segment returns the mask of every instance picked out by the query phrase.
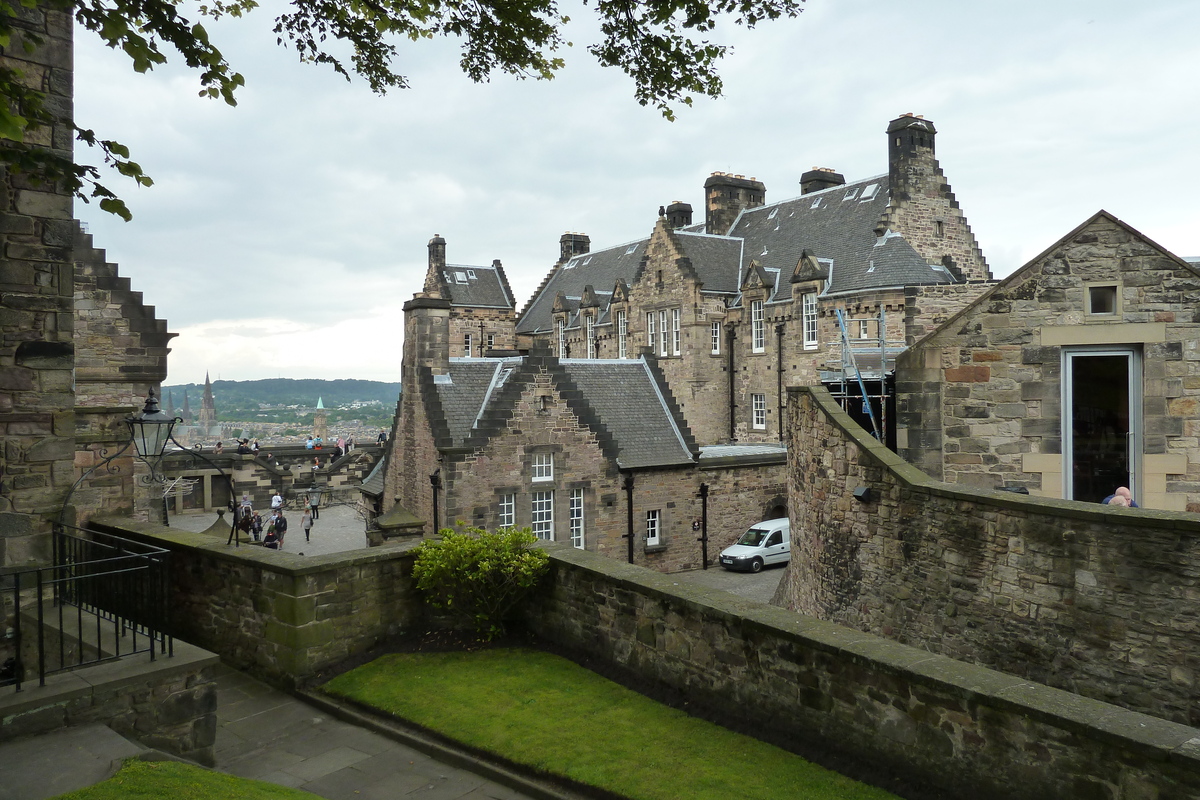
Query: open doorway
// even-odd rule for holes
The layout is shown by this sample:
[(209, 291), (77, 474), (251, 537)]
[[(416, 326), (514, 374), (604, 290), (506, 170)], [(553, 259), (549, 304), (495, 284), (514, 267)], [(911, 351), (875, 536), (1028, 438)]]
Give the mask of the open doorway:
[(1141, 365), (1140, 352), (1132, 348), (1064, 348), (1063, 379), (1063, 449), (1066, 498), (1088, 502), (1099, 502), (1120, 486), (1128, 486), (1136, 499), (1140, 495)]

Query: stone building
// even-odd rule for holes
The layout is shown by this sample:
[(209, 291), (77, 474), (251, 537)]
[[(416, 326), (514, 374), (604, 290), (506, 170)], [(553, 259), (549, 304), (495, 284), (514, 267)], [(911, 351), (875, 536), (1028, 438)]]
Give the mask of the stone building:
[[(591, 534), (581, 540), (587, 548), (628, 558), (620, 538), (630, 534), (624, 479), (633, 474), (636, 560), (667, 570), (701, 565), (693, 529), (704, 515), (699, 494), (722, 519), (710, 541), (722, 547), (752, 522), (784, 514), (784, 386), (824, 382), (838, 385), (845, 400), (865, 392), (874, 398), (876, 430), (887, 431), (886, 375), (911, 330), (933, 326), (977, 296), (991, 281), (987, 265), (934, 156), (934, 125), (907, 114), (888, 125), (889, 173), (849, 183), (832, 170), (816, 169), (801, 177), (801, 197), (766, 206), (766, 187), (754, 178), (716, 173), (705, 181), (705, 223), (693, 225), (691, 205), (679, 202), (665, 206), (648, 238), (594, 251), (586, 234), (566, 233), (560, 240), (559, 260), (518, 315), (499, 262), (492, 269), (446, 266), (446, 241), (437, 235), (429, 242), (429, 267), (422, 291), (406, 305), (404, 372), (399, 413), (381, 504), (385, 513), (394, 502), (429, 520), (438, 501), (438, 524), (531, 524), (550, 497), (531, 477), (537, 448), (549, 447), (563, 462), (555, 476), (553, 520), (570, 522), (580, 514)], [(628, 417), (654, 413), (665, 436), (648, 462), (630, 455), (644, 437), (628, 428)], [(665, 444), (668, 422), (689, 442), (682, 450)], [(560, 539), (572, 538), (569, 524), (543, 532)], [(613, 405), (614, 394), (633, 406)]]
[(900, 456), (939, 480), (973, 487), (1023, 489), (1040, 496), (1098, 502), (1119, 486), (1129, 486), (1140, 506), (1167, 510), (1200, 512), (1200, 269), (1170, 253), (1112, 215), (1101, 211), (912, 346), (896, 366)]
[[(654, 355), (697, 440), (703, 444), (782, 441), (780, 418), (786, 385), (821, 383), (838, 387), (842, 396), (874, 395), (875, 423), (881, 435), (887, 426), (886, 377), (912, 331), (933, 326), (981, 293), (991, 279), (987, 264), (935, 157), (935, 127), (927, 119), (906, 114), (888, 124), (888, 173), (848, 183), (832, 169), (815, 169), (801, 176), (800, 197), (766, 205), (766, 187), (754, 178), (716, 172), (705, 181), (705, 223), (693, 225), (691, 205), (679, 201), (663, 208), (649, 238), (592, 251), (589, 237), (571, 232), (560, 239), (560, 258), (520, 315), (515, 329), (520, 347), (542, 342), (561, 358), (636, 358), (644, 351)], [(928, 292), (932, 300), (917, 304), (925, 316), (912, 313), (912, 307)]]
[(383, 482), (383, 514), (397, 505), (428, 521), (425, 532), (461, 523), (485, 527), (528, 526), (540, 537), (665, 570), (699, 568), (704, 558), (703, 519), (714, 533), (712, 554), (764, 514), (784, 514), (782, 472), (785, 450), (779, 446), (697, 448), (652, 356), (635, 359), (559, 359), (540, 346), (531, 353), (478, 357), (452, 356), (459, 342), (453, 327), (453, 305), (448, 299), (420, 295), (407, 303), (401, 402)]
[[(134, 512), (134, 470), (96, 473), (72, 496), (68, 496), (79, 475), (96, 461), (97, 451), (122, 439), (120, 419), (141, 409), (147, 390), (165, 376), (166, 344), (170, 336), (150, 308), (80, 232), (73, 216), (73, 196), (66, 188), (34, 182), (29, 174), (1, 170), (0, 175), (0, 421), (0, 565), (11, 567), (48, 562), (50, 527), (61, 516), (71, 520), (96, 508)], [(10, 18), (15, 29), (10, 44), (1, 50), (6, 63), (47, 94), (46, 104), (61, 113), (54, 126), (28, 131), (24, 141), (69, 158), (73, 155), (72, 22), (70, 12), (39, 5)], [(24, 45), (32, 33), (43, 43), (27, 51)]]

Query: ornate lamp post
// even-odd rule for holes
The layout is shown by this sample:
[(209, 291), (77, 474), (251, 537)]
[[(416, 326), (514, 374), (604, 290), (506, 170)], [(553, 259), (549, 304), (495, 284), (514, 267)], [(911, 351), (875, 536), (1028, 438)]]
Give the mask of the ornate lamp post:
[[(167, 445), (170, 441), (181, 451), (200, 458), (216, 470), (225, 481), (229, 490), (229, 506), (232, 513), (233, 526), (229, 542), (240, 545), (237, 528), (239, 507), (234, 500), (234, 489), (232, 480), (224, 470), (201, 453), (187, 449), (173, 438), (173, 429), (182, 419), (178, 417), (171, 417), (161, 410), (158, 400), (152, 387), (148, 393), (143, 409), (140, 413), (125, 420), (130, 433), (130, 440), (111, 456), (101, 451), (105, 456), (102, 461), (84, 472), (67, 493), (60, 516), (59, 521), (63, 521), (73, 493), (83, 481), (100, 467), (106, 467), (111, 473), (119, 470), (111, 463), (133, 445), (137, 458), (149, 467), (150, 473), (144, 480), (146, 484), (166, 484), (167, 480), (161, 470), (161, 463)], [(162, 524), (168, 525), (166, 495), (162, 499)]]

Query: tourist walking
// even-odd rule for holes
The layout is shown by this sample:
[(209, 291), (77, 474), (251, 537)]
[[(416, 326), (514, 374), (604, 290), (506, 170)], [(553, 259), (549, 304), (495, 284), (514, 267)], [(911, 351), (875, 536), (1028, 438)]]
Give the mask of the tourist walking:
[(306, 508), (303, 514), (301, 523), (304, 531), (306, 542), (310, 541), (310, 535), (313, 524), (313, 519), (311, 509)]
[(275, 519), (274, 531), (279, 543), (280, 548), (282, 548), (288, 527), (288, 523), (285, 516), (282, 507), (278, 512)]

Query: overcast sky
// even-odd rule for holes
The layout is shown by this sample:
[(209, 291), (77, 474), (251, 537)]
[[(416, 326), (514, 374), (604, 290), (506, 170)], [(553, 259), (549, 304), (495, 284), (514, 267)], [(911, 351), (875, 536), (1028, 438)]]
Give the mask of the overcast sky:
[[(1193, 185), (1200, 176), (1199, 4), (1195, 0), (969, 3), (958, 0), (809, 0), (798, 19), (723, 31), (719, 39), (736, 47), (721, 67), (726, 94), (680, 110), (675, 123), (636, 103), (625, 75), (593, 65), (584, 45), (593, 41), (590, 25), (572, 23), (567, 68), (551, 83), (498, 77), (475, 86), (458, 71), (457, 44), (447, 40), (410, 46), (398, 67), (414, 88), (380, 97), (274, 45), (269, 4), (244, 21), (208, 26), (213, 39), (247, 81), (237, 108), (198, 98), (196, 78), (180, 66), (136, 76), (123, 55), (106, 50), (90, 33), (76, 32), (76, 115), (78, 124), (125, 143), (156, 184), (148, 190), (111, 178), (135, 215), (130, 224), (78, 202), (75, 213), (174, 333), (168, 383), (276, 377), (399, 380), (403, 303), (421, 288), (429, 238), (445, 236), (448, 262), (475, 266), (501, 259), (522, 305), (558, 257), (558, 239), (564, 231), (586, 232), (596, 249), (648, 236), (660, 206), (681, 199), (703, 214), (702, 182), (716, 169), (755, 177), (766, 183), (768, 203), (797, 196), (799, 175), (813, 166), (833, 167), (851, 180), (887, 172), (885, 124), (903, 112), (922, 114), (938, 126), (937, 156), (997, 278), (1009, 274), (1102, 208), (1182, 257), (1200, 255), (1200, 203)], [(568, 1), (562, 7), (577, 21), (591, 12)]]

